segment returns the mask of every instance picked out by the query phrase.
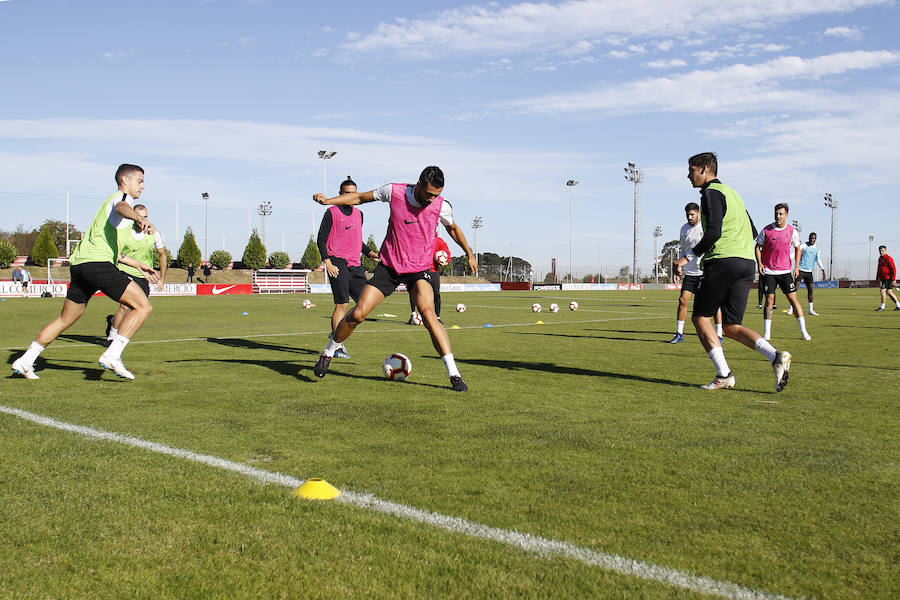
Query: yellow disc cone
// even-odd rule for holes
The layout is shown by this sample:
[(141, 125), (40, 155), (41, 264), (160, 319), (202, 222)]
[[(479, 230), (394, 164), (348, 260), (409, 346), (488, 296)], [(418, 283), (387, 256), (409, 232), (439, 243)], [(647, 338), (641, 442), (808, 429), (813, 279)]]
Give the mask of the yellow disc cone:
[(292, 495), (306, 499), (317, 500), (328, 500), (336, 498), (340, 496), (342, 492), (323, 479), (319, 478), (309, 478), (302, 485), (295, 489)]
[(537, 323), (535, 324), (543, 324), (545, 323), (541, 320), (539, 320), (535, 322)]
[(450, 328), (453, 329), (459, 329), (461, 328), (457, 325), (454, 325)]

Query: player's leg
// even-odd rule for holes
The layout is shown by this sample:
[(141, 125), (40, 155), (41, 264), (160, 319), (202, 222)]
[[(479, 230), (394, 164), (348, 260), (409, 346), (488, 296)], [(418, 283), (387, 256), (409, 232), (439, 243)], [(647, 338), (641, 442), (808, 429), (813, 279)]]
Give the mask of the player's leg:
[(764, 336), (767, 341), (771, 336), (772, 318), (772, 314), (774, 310), (775, 302), (775, 289), (774, 278), (768, 275), (763, 278), (765, 282), (764, 285), (765, 300), (764, 311)]
[(716, 333), (722, 343), (724, 335), (722, 317), (721, 307), (716, 313), (714, 317), (714, 321)]
[(336, 304), (331, 318), (332, 334), (337, 328), (337, 327), (346, 314), (349, 303), (343, 303), (339, 304)]
[(690, 300), (693, 295), (692, 291), (683, 288), (679, 293), (678, 304), (676, 311), (676, 332), (672, 339), (668, 342), (672, 344), (684, 342), (684, 324), (686, 319), (688, 306)]
[(795, 292), (786, 293), (787, 300), (793, 311), (794, 316), (795, 316), (803, 338), (805, 340), (810, 340), (811, 337), (806, 328), (805, 319), (801, 306), (797, 298), (796, 290)]
[(890, 287), (887, 291), (887, 295), (894, 301), (895, 305), (895, 310), (900, 310), (900, 302), (893, 289), (893, 287)]
[[(465, 391), (469, 388), (461, 376), (452, 353), (449, 337), (443, 325), (438, 319), (434, 306), (434, 290), (430, 281), (423, 278), (415, 281), (412, 286), (407, 283), (411, 293), (415, 295), (415, 302), (423, 318), (423, 322), (431, 337), (434, 349), (440, 354), (449, 375), (452, 389), (456, 391)], [(422, 275), (431, 276), (435, 273), (426, 273)]]
[(117, 310), (112, 317), (112, 321), (109, 325), (109, 330), (107, 334), (107, 340), (111, 341), (118, 331), (125, 317), (131, 310), (127, 305), (120, 304)]
[(708, 261), (698, 289), (694, 297), (692, 321), (701, 344), (712, 362), (716, 371), (716, 376), (712, 382), (701, 387), (709, 390), (734, 387), (734, 376), (725, 358), (723, 349), (711, 321), (724, 299), (731, 276), (726, 262), (720, 259)]

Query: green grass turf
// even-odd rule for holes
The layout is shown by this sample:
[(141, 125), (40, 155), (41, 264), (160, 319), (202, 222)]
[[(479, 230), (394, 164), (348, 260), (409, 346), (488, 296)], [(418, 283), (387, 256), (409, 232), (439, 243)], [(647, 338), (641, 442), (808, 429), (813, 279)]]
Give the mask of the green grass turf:
[[(788, 597), (898, 598), (898, 455), (899, 313), (874, 313), (877, 290), (818, 290), (816, 308), (822, 317), (808, 317), (812, 342), (802, 342), (794, 318), (776, 314), (773, 343), (795, 355), (789, 387), (776, 395), (771, 367), (760, 355), (726, 339), (726, 355), (737, 378), (737, 389), (709, 393), (696, 388), (713, 377), (712, 366), (693, 334), (683, 344), (667, 345), (674, 326), (674, 292), (444, 294), (445, 315), (456, 359), (471, 391), (454, 394), (424, 328), (409, 326), (406, 295), (391, 296), (347, 342), (352, 360), (335, 359), (325, 380), (314, 378), (311, 367), (327, 339), (332, 304), (327, 296), (314, 296), (315, 309), (300, 310), (300, 296), (156, 298), (154, 314), (123, 356), (138, 380), (120, 381), (96, 365), (105, 316), (115, 306), (106, 299), (93, 299), (84, 317), (47, 350), (37, 363), (40, 382), (11, 378), (0, 381), (0, 404), (299, 477), (322, 477), (340, 488), (492, 526), (524, 532)], [(0, 413), (0, 597), (192, 597), (497, 597), (693, 598), (701, 595), (560, 558), (548, 558), (339, 503), (299, 501), (287, 489), (194, 463), (55, 430)], [(59, 309), (61, 300), (10, 299), (0, 304), (0, 336), (9, 364)], [(385, 381), (379, 364), (389, 352), (404, 352), (413, 360), (413, 373), (406, 383)], [(533, 301), (561, 304), (559, 314), (530, 312)], [(762, 313), (750, 308), (744, 323), (761, 329)], [(581, 311), (566, 311), (569, 299), (578, 299)], [(465, 314), (452, 311), (460, 300), (469, 306)]]

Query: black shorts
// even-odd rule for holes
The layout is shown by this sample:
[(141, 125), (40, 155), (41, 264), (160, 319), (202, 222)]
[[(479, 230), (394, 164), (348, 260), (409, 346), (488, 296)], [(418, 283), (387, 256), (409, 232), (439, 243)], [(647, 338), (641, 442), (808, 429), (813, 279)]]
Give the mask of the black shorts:
[(70, 282), (66, 298), (78, 304), (86, 304), (96, 291), (101, 291), (108, 297), (118, 302), (132, 279), (126, 274), (121, 271), (111, 262), (87, 262), (70, 266)]
[(741, 324), (745, 309), (749, 292), (752, 286), (756, 270), (755, 260), (735, 257), (707, 260), (704, 265), (704, 273), (694, 299), (692, 316), (713, 317), (720, 308), (722, 312), (722, 320), (725, 325)]
[(801, 281), (805, 283), (807, 289), (812, 289), (814, 281), (813, 280), (813, 272), (800, 270), (799, 275), (797, 281)]
[(886, 290), (892, 290), (894, 286), (894, 281), (889, 279), (881, 279), (883, 280), (879, 280), (880, 284), (880, 288)]
[(375, 287), (386, 297), (393, 293), (400, 284), (405, 283), (408, 290), (414, 286), (416, 281), (423, 279), (431, 283), (433, 273), (426, 271), (411, 273), (398, 274), (395, 270), (379, 262), (376, 268), (372, 278), (368, 281), (368, 285)]
[(333, 278), (329, 275), (329, 281), (332, 289), (333, 299), (335, 304), (347, 304), (351, 297), (357, 302), (367, 281), (364, 267), (360, 266), (348, 266), (347, 261), (339, 258), (330, 258), (332, 264), (338, 268), (339, 272), (338, 276)]
[(138, 285), (149, 299), (150, 293), (150, 286), (149, 281), (145, 278), (134, 276), (129, 276), (131, 280), (135, 282)]
[(696, 294), (700, 286), (702, 275), (685, 275), (683, 279), (682, 284), (681, 291)]
[(774, 295), (777, 288), (780, 288), (785, 295), (792, 293), (796, 293), (797, 290), (796, 283), (791, 273), (786, 273), (777, 275), (763, 275), (761, 282), (764, 290), (764, 293), (768, 295)]

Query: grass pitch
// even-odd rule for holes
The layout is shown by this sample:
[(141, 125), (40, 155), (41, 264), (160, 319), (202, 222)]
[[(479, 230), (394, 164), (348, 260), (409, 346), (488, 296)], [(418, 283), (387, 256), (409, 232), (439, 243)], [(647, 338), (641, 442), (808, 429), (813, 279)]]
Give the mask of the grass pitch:
[[(119, 381), (96, 364), (109, 300), (92, 299), (85, 316), (46, 351), (37, 364), (40, 382), (9, 378), (0, 381), (0, 405), (304, 478), (322, 477), (341, 489), (506, 530), (521, 532), (741, 586), (772, 596), (834, 598), (900, 597), (898, 562), (898, 389), (900, 366), (895, 349), (900, 313), (874, 313), (878, 290), (816, 290), (818, 317), (807, 317), (812, 342), (802, 342), (794, 318), (776, 314), (772, 342), (795, 355), (788, 388), (776, 395), (771, 367), (756, 353), (726, 339), (726, 356), (737, 377), (737, 389), (711, 392), (696, 389), (714, 376), (711, 364), (693, 335), (683, 344), (667, 345), (674, 328), (675, 292), (444, 294), (444, 317), (459, 367), (471, 391), (454, 394), (424, 328), (404, 325), (409, 311), (405, 294), (389, 297), (346, 343), (353, 359), (335, 359), (326, 379), (315, 379), (311, 369), (328, 336), (331, 297), (313, 296), (318, 307), (303, 311), (300, 296), (155, 298), (155, 313), (123, 355), (137, 381)], [(196, 463), (57, 430), (0, 413), (0, 597), (30, 598), (443, 597), (700, 598), (701, 593), (406, 520), (341, 503), (299, 501), (286, 489)], [(2, 339), (9, 364), (58, 311), (61, 300), (11, 299), (0, 303)], [(392, 351), (409, 355), (414, 371), (405, 383), (387, 382), (380, 374), (381, 360)], [(748, 310), (744, 324), (762, 327), (761, 311)], [(580, 311), (566, 311), (569, 299), (579, 300)], [(529, 310), (535, 300), (546, 306), (540, 315)], [(563, 309), (555, 315), (545, 310), (555, 300)], [(466, 302), (467, 313), (452, 312), (456, 302)]]

